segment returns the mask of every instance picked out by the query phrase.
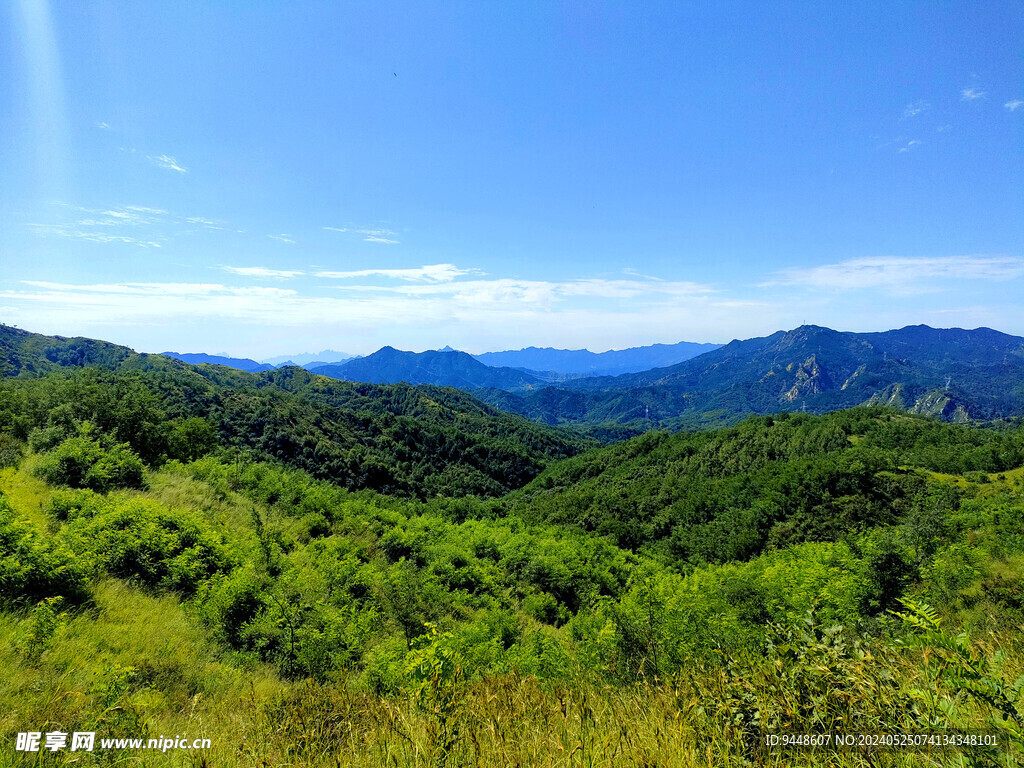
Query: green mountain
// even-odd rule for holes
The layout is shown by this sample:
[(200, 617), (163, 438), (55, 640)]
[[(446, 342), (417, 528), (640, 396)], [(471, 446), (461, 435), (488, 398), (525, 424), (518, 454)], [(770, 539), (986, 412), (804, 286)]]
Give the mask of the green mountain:
[(801, 413), (749, 418), (732, 428), (692, 433), (654, 432), (557, 463), (507, 500), (509, 511), (533, 521), (572, 526), (609, 537), (621, 547), (646, 550), (671, 562), (719, 562), (749, 559), (769, 547), (779, 548), (805, 541), (840, 540), (868, 527), (890, 525), (927, 495), (928, 471), (951, 474), (1004, 472), (1024, 464), (1024, 430), (995, 431), (948, 424), (883, 408), (859, 408), (817, 416)]
[(113, 368), (139, 355), (129, 348), (103, 341), (80, 337), (44, 336), (6, 325), (0, 324), (0, 377), (18, 376), (33, 377), (62, 367), (92, 365), (108, 368)]
[(0, 379), (0, 429), (7, 429), (19, 440), (49, 448), (72, 436), (84, 421), (134, 450), (146, 461), (158, 462), (167, 457), (188, 459), (204, 446), (219, 445), (306, 470), (314, 476), (353, 489), (369, 489), (405, 496), (464, 495), (497, 496), (526, 483), (554, 459), (566, 457), (595, 443), (500, 411), (461, 391), (436, 387), (388, 386), (342, 382), (294, 367), (253, 374), (224, 366), (187, 364), (161, 355), (140, 355), (125, 347), (87, 339), (62, 339), (0, 326), (0, 342), (8, 379)]
[(411, 384), (430, 384), (464, 389), (491, 388), (503, 390), (521, 390), (544, 385), (546, 381), (543, 374), (503, 367), (492, 367), (479, 362), (467, 353), (451, 350), (429, 351), (418, 353), (398, 350), (386, 345), (373, 354), (337, 365), (319, 366), (315, 369), (318, 374), (343, 380), (385, 384), (403, 382)]
[(884, 404), (950, 421), (1003, 418), (1024, 414), (1024, 339), (984, 328), (969, 330), (913, 326), (881, 333), (848, 333), (815, 326), (805, 326), (766, 337), (737, 341), (674, 366), (621, 376), (578, 379), (553, 387), (514, 395), (480, 391), (479, 397), (507, 410), (549, 423), (574, 422), (632, 422), (648, 426), (680, 427), (732, 423), (746, 415), (801, 410), (818, 413), (866, 404)]

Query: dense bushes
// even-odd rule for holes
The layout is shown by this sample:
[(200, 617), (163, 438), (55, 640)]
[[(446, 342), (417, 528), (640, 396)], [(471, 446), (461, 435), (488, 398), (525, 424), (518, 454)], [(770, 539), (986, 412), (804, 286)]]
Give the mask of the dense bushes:
[(783, 548), (807, 541), (837, 541), (873, 527), (894, 525), (915, 517), (921, 524), (941, 506), (940, 516), (955, 510), (960, 500), (956, 489), (940, 489), (928, 471), (1000, 471), (1024, 462), (1022, 431), (985, 430), (944, 424), (879, 409), (862, 408), (815, 417), (800, 413), (751, 418), (733, 428), (708, 433), (678, 434), (653, 433), (560, 462), (504, 502), (509, 510), (528, 519), (573, 526), (611, 538), (620, 546), (695, 564), (748, 559), (769, 548)]
[[(1018, 596), (1010, 582), (1022, 553), (1020, 501), (1011, 480), (985, 477), (983, 487), (905, 466), (886, 415), (868, 411), (830, 416), (760, 419), (717, 433), (681, 436), (655, 434), (564, 462), (511, 499), (437, 498), (423, 503), (347, 489), (278, 463), (252, 461), (252, 453), (214, 451), (212, 420), (180, 418), (169, 427), (176, 453), (193, 461), (169, 460), (153, 473), (153, 491), (196, 492), (199, 504), (161, 503), (122, 486), (141, 483), (141, 460), (129, 447), (64, 408), (31, 433), (36, 471), (53, 485), (45, 506), (52, 529), (45, 540), (9, 520), (3, 530), (3, 554), (10, 562), (2, 593), (7, 604), (30, 605), (59, 594), (81, 601), (91, 576), (120, 578), (149, 592), (176, 594), (236, 661), (269, 663), (286, 678), (328, 681), (351, 675), (376, 692), (430, 691), (424, 669), (457, 657), (467, 676), (518, 672), (555, 680), (582, 676), (615, 683), (671, 678), (725, 657), (754, 658), (774, 641), (769, 627), (797, 627), (810, 610), (822, 627), (844, 626), (844, 637), (884, 631), (888, 615), (909, 594), (920, 593), (954, 611), (994, 603), (1008, 617)], [(452, 465), (438, 475), (457, 479), (464, 470)], [(877, 422), (888, 436), (869, 445)], [(955, 435), (950, 451), (975, 440)]]
[(7, 609), (30, 606), (46, 598), (60, 596), (76, 601), (84, 600), (88, 596), (91, 562), (87, 554), (76, 553), (64, 540), (44, 538), (32, 524), (15, 521), (13, 510), (5, 497), (0, 493), (0, 604)]
[(82, 512), (71, 518), (60, 534), (77, 551), (86, 553), (110, 575), (131, 580), (147, 588), (175, 591), (188, 596), (214, 574), (227, 571), (237, 561), (238, 553), (231, 553), (225, 543), (197, 513), (166, 509), (157, 503), (141, 498), (115, 498), (94, 509)]
[(105, 449), (101, 443), (86, 436), (79, 436), (66, 439), (44, 458), (35, 471), (41, 478), (54, 485), (61, 485), (73, 488), (86, 488), (99, 492), (105, 492), (115, 488), (141, 488), (144, 484), (144, 467), (142, 462), (126, 443), (114, 445)]

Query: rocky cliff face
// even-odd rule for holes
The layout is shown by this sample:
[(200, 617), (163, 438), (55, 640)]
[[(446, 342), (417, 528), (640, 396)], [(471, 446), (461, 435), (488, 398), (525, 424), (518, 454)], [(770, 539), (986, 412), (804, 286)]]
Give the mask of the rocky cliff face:
[(931, 416), (946, 421), (961, 423), (969, 421), (970, 417), (966, 406), (943, 390), (931, 390), (918, 398), (908, 410), (915, 414)]
[(833, 380), (818, 362), (816, 355), (812, 355), (797, 367), (792, 364), (786, 367), (788, 372), (795, 370), (793, 386), (783, 394), (781, 398), (783, 402), (790, 403), (801, 397), (816, 395), (834, 388)]

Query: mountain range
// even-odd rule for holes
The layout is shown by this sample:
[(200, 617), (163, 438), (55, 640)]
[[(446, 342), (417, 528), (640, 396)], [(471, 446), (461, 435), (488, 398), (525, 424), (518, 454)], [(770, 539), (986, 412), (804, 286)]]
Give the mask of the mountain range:
[(675, 344), (660, 344), (596, 353), (583, 349), (576, 350), (530, 347), (514, 351), (492, 352), (474, 355), (475, 359), (489, 366), (521, 368), (533, 371), (548, 371), (557, 373), (591, 376), (616, 375), (643, 371), (655, 368), (673, 365), (718, 348), (718, 344), (703, 344), (683, 341)]
[(581, 378), (526, 393), (480, 392), (475, 394), (495, 406), (550, 423), (569, 421), (596, 423), (642, 420), (669, 427), (700, 426), (733, 422), (746, 415), (773, 413), (782, 410), (805, 410), (818, 413), (865, 404), (884, 404), (952, 421), (1009, 417), (1024, 415), (1024, 339), (989, 329), (936, 329), (921, 325), (877, 333), (842, 332), (807, 324), (791, 331), (780, 331), (767, 337), (739, 340), (676, 365), (612, 377)]
[(290, 355), (282, 355), (265, 359), (261, 361), (275, 367), (280, 367), (284, 365), (295, 365), (307, 368), (316, 365), (329, 364), (343, 362), (357, 356), (348, 353), (325, 349), (318, 353), (301, 353)]
[[(989, 329), (937, 329), (922, 325), (875, 333), (840, 332), (812, 324), (762, 337), (735, 341), (674, 365), (612, 376), (586, 376), (485, 365), (469, 354), (451, 349), (416, 353), (385, 347), (369, 356), (315, 368), (318, 375), (355, 382), (447, 386), (465, 390), (496, 408), (552, 425), (567, 423), (586, 425), (593, 435), (605, 429), (607, 440), (656, 428), (676, 429), (731, 424), (750, 414), (770, 414), (785, 410), (821, 413), (863, 404), (886, 405), (948, 421), (986, 420), (1024, 416), (1024, 338)], [(113, 366), (134, 352), (123, 347), (96, 340), (41, 336), (6, 327), (0, 342), (0, 374), (37, 376), (54, 367), (90, 365)], [(256, 361), (205, 355), (172, 355), (180, 360), (260, 368)], [(16, 345), (11, 334), (21, 334)]]
[(200, 353), (188, 353), (162, 352), (163, 355), (192, 364), (211, 364), (222, 365), (250, 372), (258, 372), (273, 370), (276, 366), (245, 358), (234, 358), (225, 356)]
[[(643, 371), (658, 367), (670, 366), (720, 347), (716, 344), (703, 344), (683, 341), (675, 344), (658, 344), (597, 353), (584, 349), (573, 350), (535, 347), (470, 355), (477, 361), (491, 368), (514, 368), (524, 370), (542, 381), (552, 382), (583, 376), (609, 376)], [(361, 357), (334, 350), (323, 350), (318, 353), (304, 353), (267, 358), (259, 362), (249, 359), (218, 355), (168, 352), (162, 353), (187, 362), (227, 365), (251, 372), (292, 365), (297, 365), (311, 371), (329, 365), (338, 365)], [(449, 345), (436, 352), (456, 352)], [(444, 384), (440, 379), (431, 379), (425, 383)], [(505, 389), (516, 388), (519, 384), (498, 387)], [(405, 380), (404, 373), (392, 381)], [(466, 367), (465, 361), (461, 361), (458, 367)], [(516, 382), (515, 377), (507, 377), (509, 381)], [(390, 359), (385, 365), (392, 365)]]

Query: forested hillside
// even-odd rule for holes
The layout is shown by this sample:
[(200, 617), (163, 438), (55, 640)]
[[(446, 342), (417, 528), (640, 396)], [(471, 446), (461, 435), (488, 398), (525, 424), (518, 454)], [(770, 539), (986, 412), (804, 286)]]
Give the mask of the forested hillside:
[(529, 519), (575, 526), (611, 537), (622, 547), (659, 552), (671, 562), (721, 562), (752, 557), (767, 548), (781, 548), (804, 541), (837, 541), (874, 526), (895, 524), (904, 514), (927, 515), (932, 506), (956, 504), (956, 491), (928, 482), (933, 473), (965, 475), (1002, 472), (1024, 465), (1024, 432), (1020, 429), (975, 429), (902, 414), (891, 409), (861, 408), (815, 417), (802, 413), (749, 418), (736, 427), (709, 432), (674, 434), (656, 432), (558, 463), (508, 499), (511, 509)]
[[(751, 418), (729, 429), (678, 435), (654, 432), (601, 449), (489, 408), (465, 393), (441, 388), (344, 384), (293, 367), (259, 374), (127, 354), (104, 366), (44, 368), (21, 350), (21, 374), (0, 382), (0, 656), (4, 738), (29, 728), (144, 738), (176, 733), (213, 742), (194, 762), (209, 765), (435, 765), (627, 765), (856, 765), (1015, 764), (1024, 754), (1020, 675), (1024, 674), (1024, 429), (1015, 423), (957, 426), (882, 408)], [(968, 734), (990, 735), (992, 742), (947, 751), (766, 748), (769, 734)], [(54, 762), (181, 764), (182, 753), (138, 753), (102, 747), (87, 756), (64, 752)]]
[[(119, 443), (125, 443), (148, 463), (167, 458), (191, 459), (214, 446), (234, 448), (283, 462), (352, 489), (367, 488), (398, 495), (428, 497), (440, 494), (500, 495), (531, 480), (549, 461), (576, 453), (594, 443), (499, 411), (458, 390), (345, 383), (292, 367), (252, 374), (221, 366), (185, 364), (160, 355), (139, 355), (125, 348), (85, 339), (61, 340), (7, 329), (7, 359), (18, 378), (0, 380), (0, 426), (19, 442), (30, 440), (35, 448), (51, 448), (76, 435), (74, 425), (87, 421)], [(54, 372), (42, 379), (38, 373), (49, 369)]]

